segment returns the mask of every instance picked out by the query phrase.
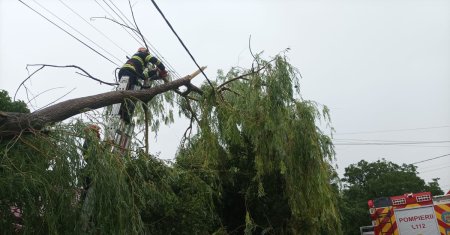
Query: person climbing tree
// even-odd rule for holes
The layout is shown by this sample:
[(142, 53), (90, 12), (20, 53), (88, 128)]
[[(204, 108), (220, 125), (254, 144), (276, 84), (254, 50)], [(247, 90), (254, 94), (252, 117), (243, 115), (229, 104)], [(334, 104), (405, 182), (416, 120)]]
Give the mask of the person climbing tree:
[[(168, 75), (164, 65), (159, 59), (155, 57), (150, 54), (147, 48), (141, 47), (122, 67), (119, 72), (119, 81), (122, 81), (124, 79), (128, 80), (126, 90), (136, 90), (140, 85), (138, 79), (148, 80), (149, 79), (159, 79), (157, 78), (165, 79)], [(134, 111), (135, 105), (131, 100), (127, 100), (124, 104), (121, 105), (120, 111), (120, 115), (125, 122), (130, 123)], [(157, 67), (153, 69), (146, 70), (150, 62), (152, 64)]]

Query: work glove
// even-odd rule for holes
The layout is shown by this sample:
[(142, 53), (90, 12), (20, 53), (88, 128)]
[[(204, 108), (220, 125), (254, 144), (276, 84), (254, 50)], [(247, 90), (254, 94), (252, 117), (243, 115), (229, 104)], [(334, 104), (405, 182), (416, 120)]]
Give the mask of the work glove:
[(159, 77), (164, 79), (165, 78), (168, 76), (168, 72), (165, 70), (158, 70), (159, 74)]

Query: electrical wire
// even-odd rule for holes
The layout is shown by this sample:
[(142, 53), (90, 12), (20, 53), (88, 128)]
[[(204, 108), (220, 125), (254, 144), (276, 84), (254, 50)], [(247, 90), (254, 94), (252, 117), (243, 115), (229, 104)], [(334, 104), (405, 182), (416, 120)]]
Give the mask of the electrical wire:
[[(333, 141), (349, 141), (366, 142), (380, 142), (395, 143), (412, 142), (424, 142), (421, 140), (383, 140), (365, 139), (333, 139)], [(440, 141), (442, 140), (435, 140), (437, 141), (433, 141), (433, 142)]]
[[(110, 14), (97, 0), (94, 0), (97, 4), (98, 5), (102, 8), (105, 13), (109, 15), (112, 19), (118, 22), (115, 17)], [(121, 25), (122, 29), (123, 27), (124, 29), (138, 44), (142, 46), (142, 42), (141, 42), (137, 39), (129, 32), (127, 28)]]
[(425, 162), (430, 161), (441, 158), (448, 156), (450, 156), (450, 154), (445, 154), (443, 155), (442, 155), (435, 157), (430, 158), (416, 162), (412, 163), (409, 164), (414, 165)]
[(110, 41), (112, 43), (119, 49), (127, 55), (129, 56), (129, 53), (121, 47), (116, 43), (109, 37), (104, 33), (92, 24), (83, 17), (72, 8), (66, 4), (63, 0), (59, 0), (63, 5), (75, 14), (85, 22), (88, 24), (99, 33), (104, 37)]
[(427, 144), (446, 143), (450, 143), (450, 141), (419, 141), (415, 142), (386, 142), (384, 143), (380, 142), (376, 142), (358, 143), (336, 143), (333, 145), (412, 145), (423, 144)]
[[(134, 24), (130, 25), (124, 20), (124, 18), (128, 20), (127, 21), (131, 23), (131, 22), (116, 5), (112, 2), (111, 2), (116, 9), (125, 17), (123, 18), (104, 0), (103, 0), (104, 4), (106, 4), (109, 9), (117, 16), (118, 16), (123, 23), (123, 25), (122, 26), (126, 31), (138, 44), (142, 46), (142, 42), (140, 40), (140, 36), (136, 31), (132, 30), (131, 30), (135, 35), (134, 37), (129, 31), (128, 33), (127, 27), (132, 28), (134, 28)], [(157, 52), (156, 48), (154, 48), (154, 46), (149, 43), (151, 47), (153, 47), (154, 50), (151, 49), (153, 48), (149, 48), (152, 53), (158, 56), (159, 59), (173, 72), (175, 76), (179, 78), (181, 77), (176, 71), (170, 64), (169, 62), (165, 60), (163, 56), (159, 53), (155, 53), (155, 51)], [(113, 16), (102, 6), (95, 0), (95, 1), (111, 18), (117, 22), (119, 22), (119, 20)], [(143, 40), (148, 41), (145, 37), (145, 35)], [(139, 39), (135, 38), (136, 35)], [(123, 26), (124, 24), (126, 27)]]
[[(164, 65), (170, 69), (175, 76), (177, 78), (181, 78), (181, 76), (174, 68), (165, 58), (156, 48), (156, 47), (151, 44), (149, 40), (144, 36), (146, 35), (141, 35), (143, 36), (145, 41), (148, 43), (150, 51), (155, 55), (161, 60), (163, 61)], [(131, 25), (133, 25), (133, 24), (123, 12), (114, 4), (112, 0), (109, 0)], [(136, 32), (135, 32), (136, 34), (138, 33)]]
[[(442, 163), (437, 163), (439, 164), (427, 165), (423, 166), (425, 167), (419, 166), (421, 167), (417, 166), (418, 169), (420, 169), (420, 171), (425, 171), (433, 169), (440, 167), (442, 167)], [(448, 163), (450, 163), (449, 161)]]
[(432, 129), (449, 128), (450, 126), (450, 125), (444, 125), (442, 126), (424, 127), (419, 128), (401, 129), (387, 130), (371, 131), (353, 132), (334, 133), (336, 134), (334, 135), (345, 135), (362, 134), (367, 134), (378, 133), (397, 132), (409, 131), (422, 130)]
[(88, 37), (62, 19), (55, 14), (47, 8), (42, 5), (35, 0), (33, 0), (34, 2), (46, 11), (61, 21), (66, 25), (70, 27), (71, 29), (75, 31), (89, 41), (108, 54), (114, 58), (120, 63), (122, 61), (119, 59), (101, 46), (99, 45)]
[(61, 30), (75, 39), (96, 53), (112, 63), (118, 66), (120, 66), (119, 65), (107, 57), (90, 46), (63, 28), (49, 19), (33, 8), (25, 3), (21, 0), (17, 0), (39, 15)]
[(434, 145), (431, 146), (418, 144), (417, 145), (411, 144), (407, 145), (401, 144), (381, 145), (355, 145), (337, 144), (333, 144), (336, 146), (355, 147), (364, 147), (369, 146), (388, 147), (399, 147), (404, 148), (402, 147), (415, 148), (440, 148), (449, 149), (450, 147), (450, 146), (447, 146), (439, 145), (440, 146)]
[(418, 172), (419, 174), (433, 172), (437, 170), (441, 170), (443, 169), (450, 168), (450, 165), (446, 165), (448, 166), (438, 167), (440, 168), (429, 169), (424, 171), (420, 171)]
[[(119, 9), (121, 8), (119, 8), (115, 5), (113, 1), (109, 0), (109, 1), (119, 12), (124, 18), (128, 21), (129, 25), (134, 25), (133, 22), (130, 22), (132, 21), (127, 18), (129, 17), (125, 17), (127, 16)], [(124, 20), (123, 22), (126, 24), (127, 24)]]
[(189, 50), (181, 39), (176, 32), (170, 23), (167, 19), (164, 14), (154, 0), (151, 0), (153, 4), (158, 11), (161, 15), (165, 21), (166, 23), (175, 35), (190, 57), (196, 65), (206, 79), (209, 84), (213, 89), (214, 87), (209, 79), (199, 65)]
[[(142, 39), (144, 40), (148, 43), (149, 47), (148, 49), (162, 61), (166, 67), (167, 67), (172, 71), (176, 78), (181, 78), (180, 74), (176, 71), (173, 67), (162, 55), (149, 41), (144, 35), (141, 36), (145, 37)], [(134, 23), (119, 9), (113, 1), (109, 0), (109, 1), (123, 17), (123, 18), (119, 16), (123, 23), (128, 27), (132, 28), (134, 27)], [(112, 7), (104, 0), (103, 0), (105, 4), (107, 4), (110, 9), (113, 10), (116, 15), (118, 15), (118, 13), (112, 9)], [(133, 32), (136, 36), (141, 37), (138, 32), (134, 31)], [(126, 20), (127, 22), (124, 21)]]

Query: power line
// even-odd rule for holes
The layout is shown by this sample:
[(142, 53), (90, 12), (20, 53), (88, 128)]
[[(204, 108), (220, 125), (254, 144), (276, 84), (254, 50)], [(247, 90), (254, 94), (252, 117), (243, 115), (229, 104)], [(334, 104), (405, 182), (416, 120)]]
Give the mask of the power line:
[(427, 165), (423, 166), (425, 167), (419, 166), (421, 167), (417, 166), (418, 169), (420, 169), (420, 171), (427, 171), (433, 169), (438, 168), (443, 166), (442, 163), (437, 163), (439, 164)]
[[(97, 4), (98, 5), (102, 8), (104, 12), (110, 16), (111, 18), (117, 22), (118, 22), (115, 17), (110, 14), (97, 0), (94, 0)], [(127, 29), (127, 28), (122, 25), (120, 25), (138, 44), (142, 46), (142, 42), (141, 42), (132, 35)], [(110, 8), (112, 8), (109, 5), (107, 6)]]
[(75, 14), (85, 22), (91, 26), (93, 28), (99, 33), (107, 39), (112, 43), (118, 48), (123, 51), (126, 55), (129, 55), (127, 51), (126, 51), (116, 43), (112, 40), (106, 35), (96, 27), (79, 14), (76, 11), (61, 0), (59, 0), (60, 2)]
[(93, 51), (107, 60), (114, 64), (118, 66), (117, 64), (110, 59), (105, 56), (104, 55), (82, 41), (72, 34), (65, 30), (61, 27), (43, 15), (25, 3), (21, 0), (17, 0), (39, 15), (57, 27), (75, 39)]
[[(420, 140), (383, 140), (365, 139), (332, 139), (335, 141), (350, 141), (367, 142), (380, 142), (395, 143), (412, 142), (430, 142), (430, 141)], [(432, 142), (438, 142), (443, 140), (434, 140), (436, 141), (431, 141)]]
[(410, 164), (413, 165), (425, 162), (430, 161), (441, 158), (448, 156), (450, 156), (450, 154), (446, 154), (442, 155), (435, 157), (423, 160), (416, 162)]
[(204, 76), (211, 87), (213, 87), (212, 83), (211, 82), (206, 75), (197, 62), (189, 50), (181, 39), (176, 32), (161, 10), (158, 6), (154, 0), (151, 0), (153, 4), (158, 11), (161, 15), (165, 21), (166, 23), (175, 35), (184, 48), (191, 58), (201, 72)]
[(448, 166), (438, 167), (440, 168), (429, 169), (424, 171), (420, 171), (417, 173), (421, 173), (419, 174), (424, 173), (433, 172), (437, 170), (441, 170), (443, 169), (450, 168), (450, 165), (446, 165)]
[[(156, 47), (152, 45), (148, 39), (142, 34), (143, 39), (148, 43), (150, 51), (155, 55), (161, 60), (163, 61), (166, 66), (167, 67), (172, 71), (176, 78), (181, 78), (180, 74), (179, 74), (174, 68), (165, 58), (156, 48)], [(133, 24), (119, 8), (110, 0), (110, 1), (119, 11), (125, 18), (129, 22), (133, 25)], [(131, 6), (130, 5), (130, 10), (133, 11), (131, 8)], [(134, 20), (134, 15), (133, 18)], [(136, 26), (137, 28), (137, 25)], [(137, 35), (137, 32), (136, 33)]]
[(450, 141), (418, 141), (416, 142), (377, 142), (358, 143), (336, 143), (333, 145), (411, 145), (423, 144), (427, 144), (446, 143), (450, 143)]
[(401, 129), (386, 130), (372, 131), (353, 132), (336, 133), (335, 135), (345, 135), (362, 134), (381, 133), (394, 132), (412, 131), (416, 130), (420, 130), (435, 129), (446, 128), (450, 127), (450, 125), (446, 125), (442, 126), (424, 127), (419, 128)]
[[(141, 41), (140, 36), (136, 31), (132, 30), (130, 30), (134, 33), (134, 37), (129, 31), (128, 33), (127, 26), (128, 28), (129, 29), (134, 27), (131, 26), (133, 25), (129, 19), (128, 19), (122, 11), (111, 1), (110, 1), (115, 8), (122, 14), (123, 18), (118, 14), (116, 10), (104, 0), (103, 1), (114, 14), (118, 16), (123, 23), (123, 25), (121, 25), (132, 38), (140, 45), (142, 45)], [(178, 76), (178, 79), (180, 76), (176, 71), (170, 64), (168, 61), (166, 61), (162, 55), (158, 55), (158, 53), (155, 53), (156, 49), (154, 46), (149, 43), (150, 47), (151, 45), (150, 51), (151, 49), (152, 53), (158, 56), (160, 60), (162, 60), (164, 64), (174, 72), (174, 74)], [(98, 5), (111, 17), (114, 21), (119, 22), (115, 17), (111, 15), (108, 11), (95, 0)], [(132, 24), (132, 25), (129, 25), (124, 19), (124, 17), (127, 21)], [(143, 40), (148, 41), (144, 36)], [(135, 38), (136, 35), (139, 39)]]
[[(141, 39), (141, 37), (135, 30), (131, 30), (135, 27), (130, 26), (108, 3), (104, 0), (103, 0), (104, 4), (106, 4), (111, 11), (117, 16), (118, 16), (123, 23), (123, 25), (121, 25), (127, 32), (130, 36), (132, 36), (135, 41), (138, 42), (139, 45), (143, 46)], [(108, 12), (108, 15), (118, 23), (121, 24), (119, 21), (110, 14)], [(125, 29), (129, 29), (135, 35), (133, 35)], [(107, 11), (102, 7), (105, 12)], [(117, 7), (112, 3), (116, 8), (117, 10)], [(97, 0), (95, 0), (97, 3), (98, 4)]]
[[(175, 77), (179, 78), (181, 77), (180, 75), (173, 67), (162, 55), (156, 48), (156, 47), (151, 44), (147, 38), (143, 35), (142, 34), (143, 40), (145, 40), (148, 44), (150, 48), (148, 49), (161, 60), (164, 64), (167, 67), (174, 73)], [(119, 12), (124, 18), (127, 22), (121, 18), (123, 23), (127, 26), (131, 28), (130, 24), (131, 25), (134, 26), (134, 24), (116, 5), (113, 1), (109, 0), (109, 1)], [(136, 36), (141, 37), (136, 31), (133, 31), (133, 32)], [(109, 7), (108, 3), (105, 2), (105, 0), (102, 0), (106, 3)], [(115, 11), (116, 15), (118, 15)], [(110, 9), (112, 9), (111, 6)]]
[(400, 144), (382, 145), (364, 145), (362, 144), (358, 145), (350, 144), (352, 145), (344, 144), (340, 144), (338, 143), (333, 145), (337, 146), (356, 147), (376, 146), (379, 147), (399, 147), (418, 148), (443, 148), (447, 149), (450, 148), (450, 146), (436, 145), (431, 145), (431, 146), (419, 144), (408, 144), (410, 145)]
[[(133, 24), (120, 9), (121, 8), (119, 8), (115, 5), (113, 1), (109, 0), (109, 1), (119, 12), (128, 22), (130, 25), (134, 25)], [(124, 22), (126, 21), (122, 21), (126, 24), (128, 24)]]
[[(104, 0), (103, 1), (114, 14), (118, 16), (123, 23), (124, 24), (121, 23), (112, 15), (96, 0), (94, 0), (99, 7), (102, 8), (103, 11), (110, 16), (112, 21), (119, 24), (138, 44), (142, 46), (141, 37), (135, 30), (131, 30), (133, 27), (128, 24), (124, 19), (124, 18), (129, 22), (133, 25), (131, 22), (119, 8), (111, 1), (110, 1), (115, 8), (122, 14), (123, 18)], [(151, 43), (149, 43), (150, 47), (149, 49), (153, 54), (157, 55), (160, 60), (171, 70), (168, 71), (172, 71), (177, 78), (181, 77), (177, 71), (171, 65), (157, 50)], [(144, 35), (144, 39), (147, 43), (149, 41), (148, 40)], [(134, 33), (134, 35), (128, 31), (129, 30)], [(138, 38), (135, 37), (137, 36)]]
[(39, 3), (35, 0), (33, 0), (34, 2), (46, 11), (61, 21), (66, 25), (70, 27), (72, 29), (78, 33), (86, 39), (95, 45), (108, 54), (113, 57), (117, 60), (120, 61), (120, 59), (119, 59), (102, 47), (89, 38), (85, 35), (75, 28), (59, 17), (55, 14)]

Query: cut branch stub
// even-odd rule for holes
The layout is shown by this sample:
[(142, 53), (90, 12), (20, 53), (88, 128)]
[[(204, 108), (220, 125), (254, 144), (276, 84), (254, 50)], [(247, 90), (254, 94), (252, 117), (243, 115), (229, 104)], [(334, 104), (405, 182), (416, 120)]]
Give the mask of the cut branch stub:
[(204, 66), (202, 67), (190, 75), (188, 75), (189, 79), (191, 80), (207, 68), (207, 66)]

